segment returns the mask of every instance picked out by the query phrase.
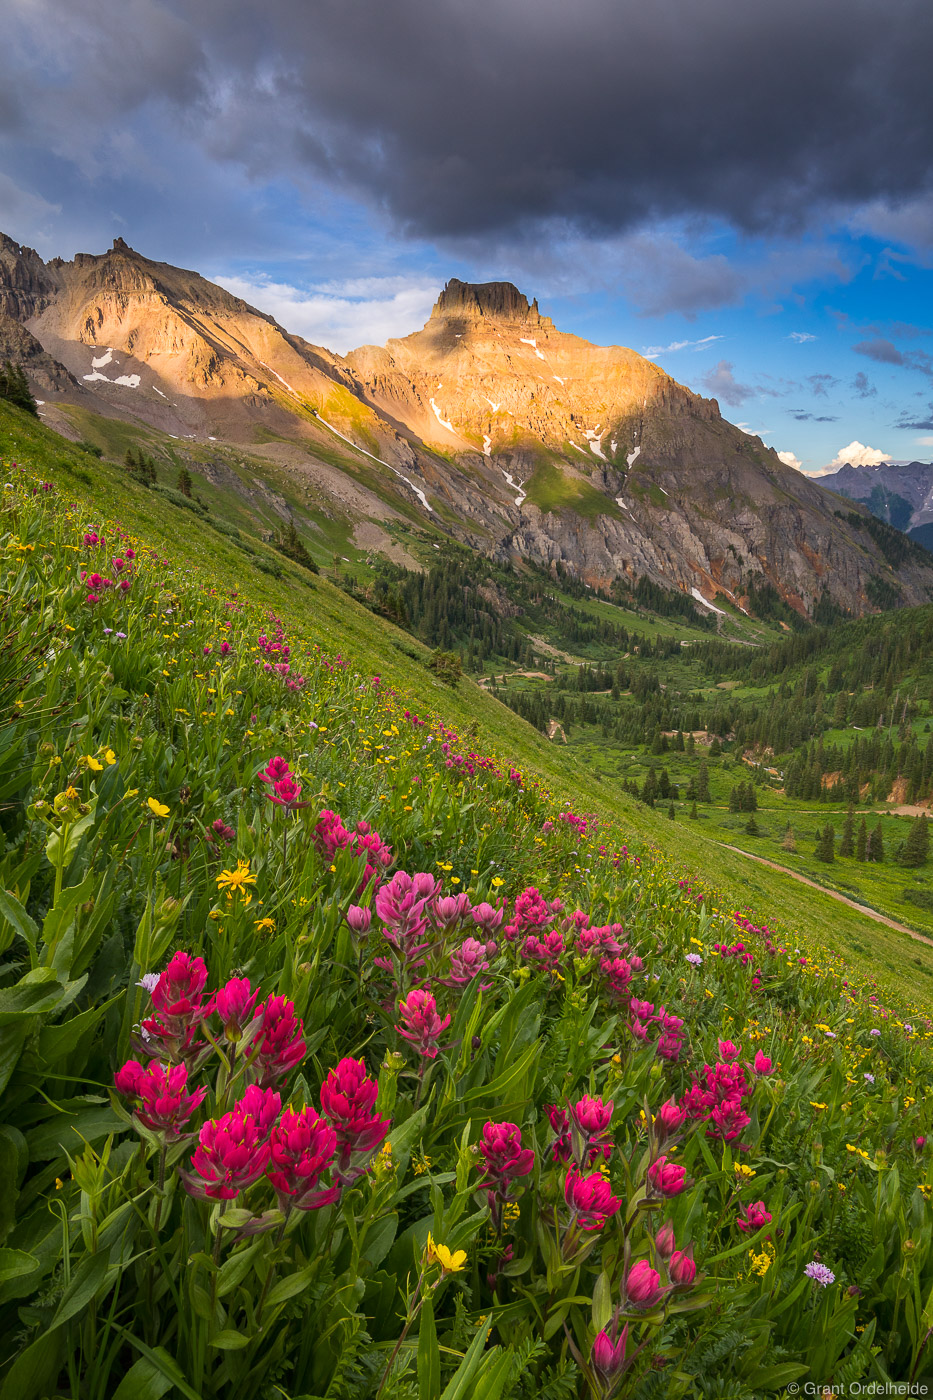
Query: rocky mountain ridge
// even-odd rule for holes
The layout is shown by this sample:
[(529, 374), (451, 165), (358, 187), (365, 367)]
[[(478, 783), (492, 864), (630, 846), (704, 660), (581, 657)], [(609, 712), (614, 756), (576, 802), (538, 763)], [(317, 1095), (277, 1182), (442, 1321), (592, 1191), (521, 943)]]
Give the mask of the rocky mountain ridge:
[(876, 515), (916, 538), (918, 531), (933, 528), (933, 463), (914, 461), (864, 466), (844, 465), (835, 472), (822, 475), (817, 479), (820, 485), (863, 503)]
[(489, 555), (563, 566), (592, 585), (647, 576), (718, 611), (727, 602), (749, 609), (768, 586), (798, 613), (809, 613), (825, 594), (849, 612), (871, 611), (879, 592), (908, 604), (926, 601), (933, 586), (933, 559), (918, 549), (887, 557), (876, 533), (839, 511), (839, 498), (779, 461), (775, 453), (722, 418), (717, 402), (695, 394), (629, 348), (597, 346), (562, 331), (512, 284), (448, 282), (423, 330), (380, 347), (364, 346), (343, 358), (291, 334), (275, 320), (195, 273), (146, 259), (118, 238), (108, 253), (48, 261), (0, 234), (0, 340), (31, 374), (50, 424), (68, 432), (74, 407), (158, 431), (177, 441), (237, 443), (262, 459), (281, 461), (335, 512), (367, 523), (403, 518), (456, 537)]

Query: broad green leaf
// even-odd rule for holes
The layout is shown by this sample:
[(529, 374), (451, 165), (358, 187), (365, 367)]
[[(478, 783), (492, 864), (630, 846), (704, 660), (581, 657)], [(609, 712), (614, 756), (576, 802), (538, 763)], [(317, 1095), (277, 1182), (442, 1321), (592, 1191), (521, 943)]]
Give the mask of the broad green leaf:
[(233, 1351), (242, 1349), (249, 1345), (251, 1339), (244, 1334), (232, 1329), (226, 1329), (215, 1334), (211, 1341), (210, 1345), (217, 1349)]
[(301, 1293), (309, 1287), (316, 1273), (316, 1265), (311, 1265), (282, 1279), (271, 1288), (267, 1297), (267, 1306), (274, 1307)]
[[(116, 1329), (134, 1349), (140, 1353), (160, 1374), (164, 1375), (187, 1400), (202, 1400), (201, 1396), (189, 1385), (173, 1357), (162, 1346), (150, 1347), (139, 1338), (117, 1325)], [(4, 1395), (0, 1400), (8, 1400)]]
[(31, 1273), (39, 1267), (39, 1261), (31, 1254), (18, 1250), (6, 1248), (0, 1248), (0, 1283)]
[(12, 943), (15, 935), (21, 936), (30, 948), (32, 954), (35, 954), (39, 932), (38, 927), (22, 905), (14, 896), (5, 890), (0, 889), (0, 953), (6, 952)]
[(144, 1357), (140, 1357), (133, 1364), (113, 1394), (113, 1400), (160, 1400), (173, 1386), (172, 1380), (151, 1361)]
[(117, 1270), (110, 1267), (108, 1252), (86, 1256), (77, 1268), (70, 1284), (64, 1293), (52, 1321), (52, 1327), (59, 1327), (81, 1313), (94, 1298), (101, 1297), (108, 1290), (117, 1274)]

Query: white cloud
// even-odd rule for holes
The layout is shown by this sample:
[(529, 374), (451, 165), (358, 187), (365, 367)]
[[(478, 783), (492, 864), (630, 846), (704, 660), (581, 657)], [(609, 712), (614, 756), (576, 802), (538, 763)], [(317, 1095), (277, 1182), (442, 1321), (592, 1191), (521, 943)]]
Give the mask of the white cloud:
[(813, 341), (818, 338), (810, 333), (794, 331), (787, 338), (801, 344)]
[(288, 331), (341, 354), (364, 344), (383, 344), (388, 338), (403, 336), (422, 328), (441, 289), (439, 283), (401, 277), (371, 277), (324, 283), (304, 290), (258, 276), (254, 278), (216, 276), (214, 280), (233, 294), (271, 315)]
[(659, 346), (645, 347), (642, 353), (649, 358), (654, 358), (660, 355), (671, 353), (687, 348), (698, 350), (713, 342), (721, 340), (725, 337), (718, 334), (708, 336), (698, 340), (688, 340), (676, 341), (666, 346)]
[(854, 466), (875, 466), (891, 462), (892, 458), (890, 454), (863, 444), (857, 440), (853, 440), (850, 444), (841, 448), (834, 459), (827, 467), (826, 471), (833, 471), (847, 464)]
[(800, 459), (791, 451), (781, 451), (777, 453), (778, 458), (785, 464), (799, 471), (803, 471), (803, 465)]
[(928, 446), (933, 446), (933, 436), (929, 435), (921, 436), (914, 439), (914, 440), (917, 445)]

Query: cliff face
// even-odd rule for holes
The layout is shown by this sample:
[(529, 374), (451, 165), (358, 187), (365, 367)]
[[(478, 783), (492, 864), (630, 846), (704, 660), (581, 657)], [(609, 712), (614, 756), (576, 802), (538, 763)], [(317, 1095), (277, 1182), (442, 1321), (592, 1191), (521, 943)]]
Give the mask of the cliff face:
[(423, 330), (382, 347), (365, 346), (343, 359), (286, 332), (273, 319), (192, 272), (150, 261), (117, 239), (109, 253), (48, 262), (0, 235), (0, 355), (21, 360), (44, 398), (75, 402), (182, 437), (245, 444), (266, 441), (270, 458), (297, 452), (336, 512), (374, 521), (399, 512), (455, 534), (484, 553), (562, 564), (593, 584), (646, 575), (713, 603), (721, 595), (744, 607), (750, 587), (770, 583), (797, 610), (808, 612), (825, 591), (851, 612), (870, 608), (869, 581), (877, 575), (896, 585), (904, 602), (925, 602), (933, 582), (933, 561), (917, 549), (893, 573), (869, 531), (838, 517), (839, 498), (782, 463), (771, 450), (722, 419), (717, 402), (694, 394), (629, 348), (596, 346), (563, 332), (511, 283), (448, 283)]
[[(509, 523), (495, 541), (499, 552), (517, 551), (543, 563), (564, 562), (592, 583), (647, 574), (713, 601), (719, 593), (742, 606), (751, 585), (771, 584), (797, 611), (809, 612), (825, 590), (842, 606), (857, 613), (868, 608), (868, 579), (887, 568), (871, 535), (836, 517), (839, 502), (819, 485), (782, 463), (775, 453), (722, 418), (716, 400), (701, 398), (628, 348), (596, 346), (559, 330), (507, 282), (471, 286), (454, 281), (445, 288), (423, 330), (382, 348), (364, 347), (348, 356), (368, 403), (476, 475), (485, 498), (496, 503)], [(916, 554), (899, 571), (904, 601), (925, 602), (932, 577), (923, 556)], [(474, 502), (465, 500), (460, 509), (476, 514)]]

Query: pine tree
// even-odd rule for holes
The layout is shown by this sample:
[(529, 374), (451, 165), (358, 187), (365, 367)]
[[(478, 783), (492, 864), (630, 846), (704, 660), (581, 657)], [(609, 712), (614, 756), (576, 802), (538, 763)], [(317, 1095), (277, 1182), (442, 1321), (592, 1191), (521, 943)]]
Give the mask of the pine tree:
[(686, 753), (691, 756), (695, 754), (696, 745), (693, 732), (692, 731), (688, 733), (686, 741)]
[(797, 849), (797, 845), (795, 835), (792, 826), (788, 822), (781, 844), (783, 850), (789, 853), (796, 853)]
[(856, 841), (856, 860), (860, 862), (866, 861), (867, 857), (867, 829), (866, 820), (863, 816), (859, 825)]
[(38, 418), (38, 406), (31, 392), (25, 372), (20, 364), (14, 364), (8, 359), (0, 372), (0, 397)]
[(866, 855), (868, 861), (876, 863), (884, 863), (884, 851), (882, 827), (880, 820), (872, 830), (868, 838)]
[(706, 760), (700, 762), (697, 775), (697, 788), (696, 795), (698, 801), (708, 803), (711, 801), (709, 784), (709, 769)]
[(674, 821), (675, 819), (675, 807), (673, 801), (671, 801), (668, 808), (668, 813), (667, 813), (669, 820)]
[(192, 496), (193, 481), (190, 473), (186, 467), (182, 466), (178, 471), (177, 482), (177, 489), (181, 494), (190, 499)]
[(694, 820), (698, 820), (697, 802), (693, 801), (690, 809), (689, 814), (690, 819)]
[(760, 830), (753, 812), (749, 817), (749, 818), (745, 826), (745, 832), (750, 835), (755, 836), (760, 835)]
[(899, 848), (894, 857), (895, 862), (903, 867), (914, 868), (925, 865), (929, 852), (929, 836), (926, 816), (919, 816), (912, 824), (906, 840)]

